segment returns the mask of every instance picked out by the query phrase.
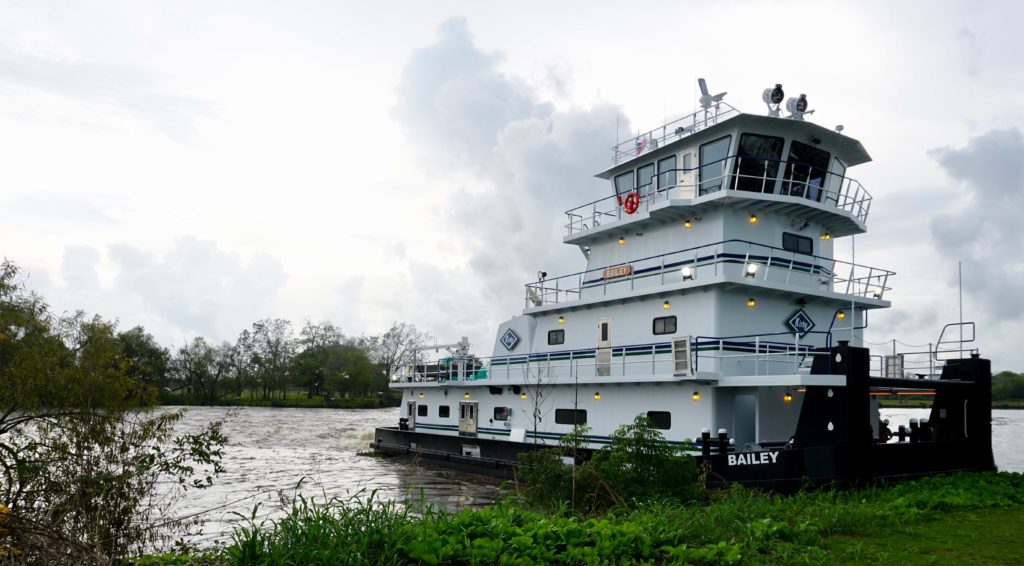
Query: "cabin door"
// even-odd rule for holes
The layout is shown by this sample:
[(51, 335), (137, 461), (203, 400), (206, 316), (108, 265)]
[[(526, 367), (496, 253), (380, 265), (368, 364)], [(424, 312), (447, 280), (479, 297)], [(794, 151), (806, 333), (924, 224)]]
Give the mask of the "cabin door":
[(612, 322), (611, 318), (605, 317), (598, 320), (598, 342), (596, 354), (596, 376), (611, 376), (611, 371), (612, 350), (611, 347), (611, 326)]
[(459, 432), (460, 436), (477, 436), (478, 407), (478, 402), (474, 401), (461, 401), (459, 408)]
[(757, 399), (755, 395), (751, 394), (743, 394), (735, 396), (734, 413), (734, 430), (733, 434), (735, 439), (736, 448), (739, 449), (745, 444), (749, 442), (756, 442), (757, 420)]
[(407, 404), (407, 423), (410, 429), (415, 429), (415, 423), (417, 408), (415, 401), (408, 401)]

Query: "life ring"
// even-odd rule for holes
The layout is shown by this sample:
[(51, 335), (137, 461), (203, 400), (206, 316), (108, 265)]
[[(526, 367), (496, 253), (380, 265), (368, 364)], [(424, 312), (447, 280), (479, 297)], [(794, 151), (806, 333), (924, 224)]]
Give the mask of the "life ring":
[(627, 194), (622, 204), (624, 211), (628, 214), (633, 214), (638, 210), (640, 202), (640, 197), (636, 191), (632, 191)]

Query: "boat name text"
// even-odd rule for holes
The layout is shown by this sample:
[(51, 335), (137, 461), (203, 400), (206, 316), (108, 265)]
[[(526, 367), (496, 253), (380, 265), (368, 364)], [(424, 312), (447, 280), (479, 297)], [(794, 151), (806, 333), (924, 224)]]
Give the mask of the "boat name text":
[(633, 266), (629, 264), (606, 268), (603, 272), (603, 278), (605, 280), (623, 277), (631, 275), (633, 271)]
[(762, 452), (742, 454), (728, 454), (728, 466), (749, 465), (772, 464), (777, 462), (778, 452), (766, 451), (768, 452)]

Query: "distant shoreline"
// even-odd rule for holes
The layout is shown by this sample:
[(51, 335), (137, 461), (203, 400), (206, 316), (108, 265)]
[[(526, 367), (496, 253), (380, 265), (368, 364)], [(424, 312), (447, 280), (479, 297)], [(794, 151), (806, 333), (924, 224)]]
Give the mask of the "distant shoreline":
[(398, 407), (401, 399), (388, 397), (380, 398), (341, 398), (326, 400), (318, 395), (311, 398), (297, 397), (266, 399), (240, 398), (220, 398), (212, 401), (200, 402), (190, 399), (183, 395), (164, 394), (159, 405), (166, 406), (195, 407), (205, 406), (228, 407), (302, 408), (319, 409), (365, 409)]
[[(932, 405), (932, 399), (902, 399), (896, 400), (888, 399), (884, 399), (879, 401), (880, 408), (930, 408)], [(1016, 399), (1007, 400), (993, 401), (991, 409), (1024, 409), (1024, 400)]]

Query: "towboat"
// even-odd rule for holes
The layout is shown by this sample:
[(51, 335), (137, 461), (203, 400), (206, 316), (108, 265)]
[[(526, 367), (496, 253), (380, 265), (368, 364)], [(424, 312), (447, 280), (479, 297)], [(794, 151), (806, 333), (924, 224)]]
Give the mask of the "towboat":
[[(853, 482), (995, 468), (991, 446), (991, 367), (974, 346), (974, 323), (960, 321), (946, 325), (926, 349), (870, 351), (863, 338), (871, 310), (889, 308), (894, 271), (855, 262), (853, 240), (866, 230), (873, 196), (849, 173), (872, 158), (858, 140), (810, 121), (806, 95), (786, 99), (781, 84), (763, 91), (767, 115), (743, 114), (709, 91), (701, 78), (700, 109), (614, 145), (610, 167), (596, 175), (608, 181), (608, 192), (566, 212), (564, 243), (579, 248), (587, 265), (580, 271), (551, 276), (543, 272), (524, 288), (522, 313), (498, 325), (490, 357), (475, 356), (467, 340), (422, 348), (389, 385), (403, 394), (398, 424), (376, 429), (371, 448), (463, 470), (513, 478), (518, 454), (555, 445), (579, 423), (588, 425), (588, 450), (600, 450), (616, 429), (643, 414), (681, 454), (692, 453), (716, 481), (785, 489), (810, 483)], [(879, 398), (912, 394), (931, 400), (930, 418), (894, 424), (880, 419)]]

